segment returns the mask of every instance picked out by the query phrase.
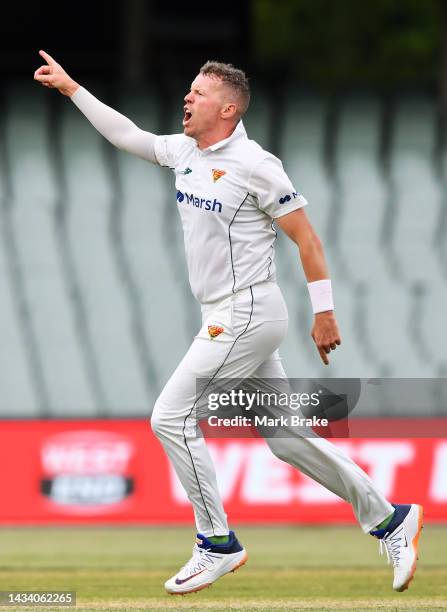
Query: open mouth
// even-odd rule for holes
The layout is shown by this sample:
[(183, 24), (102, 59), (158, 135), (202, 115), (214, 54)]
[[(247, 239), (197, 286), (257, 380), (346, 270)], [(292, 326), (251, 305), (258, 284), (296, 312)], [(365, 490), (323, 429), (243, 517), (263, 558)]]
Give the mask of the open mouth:
[(190, 122), (192, 115), (192, 114), (189, 110), (185, 108), (184, 111), (183, 125), (185, 126)]

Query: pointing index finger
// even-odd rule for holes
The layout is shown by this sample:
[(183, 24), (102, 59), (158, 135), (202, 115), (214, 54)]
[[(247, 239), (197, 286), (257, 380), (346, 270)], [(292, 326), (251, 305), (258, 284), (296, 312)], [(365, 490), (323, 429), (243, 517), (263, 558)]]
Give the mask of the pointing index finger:
[(48, 65), (52, 65), (56, 64), (56, 62), (49, 54), (42, 50), (40, 50), (39, 53), (41, 56), (42, 57), (47, 61)]
[(326, 351), (322, 348), (317, 347), (321, 358), (323, 362), (325, 365), (329, 365), (329, 360), (327, 356)]

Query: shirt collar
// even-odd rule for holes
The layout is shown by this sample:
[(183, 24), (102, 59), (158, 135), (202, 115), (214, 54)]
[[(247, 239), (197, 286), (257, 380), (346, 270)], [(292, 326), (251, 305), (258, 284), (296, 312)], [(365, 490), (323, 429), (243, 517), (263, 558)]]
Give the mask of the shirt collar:
[(228, 143), (237, 138), (242, 136), (247, 137), (246, 131), (244, 126), (242, 120), (239, 120), (238, 124), (237, 124), (235, 129), (230, 136), (222, 140), (217, 142), (203, 150), (203, 152), (208, 151), (215, 151), (223, 147)]

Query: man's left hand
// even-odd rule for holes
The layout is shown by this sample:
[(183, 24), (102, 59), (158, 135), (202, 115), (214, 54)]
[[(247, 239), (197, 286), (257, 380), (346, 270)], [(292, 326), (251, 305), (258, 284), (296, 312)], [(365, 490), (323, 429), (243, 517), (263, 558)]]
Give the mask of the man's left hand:
[(335, 350), (337, 346), (341, 344), (341, 339), (336, 320), (333, 311), (326, 311), (328, 312), (317, 313), (315, 316), (313, 328), (312, 327), (311, 335), (316, 345), (322, 359), (325, 365), (329, 364), (328, 354), (333, 350)]

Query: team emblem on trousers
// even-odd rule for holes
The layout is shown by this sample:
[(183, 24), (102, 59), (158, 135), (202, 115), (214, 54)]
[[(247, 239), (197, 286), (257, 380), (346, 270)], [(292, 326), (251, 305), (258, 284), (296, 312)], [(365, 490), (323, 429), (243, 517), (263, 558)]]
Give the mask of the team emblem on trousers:
[(223, 331), (224, 333), (224, 329), (225, 328), (214, 325), (209, 325), (208, 328), (208, 332), (211, 338), (214, 338), (221, 334)]

